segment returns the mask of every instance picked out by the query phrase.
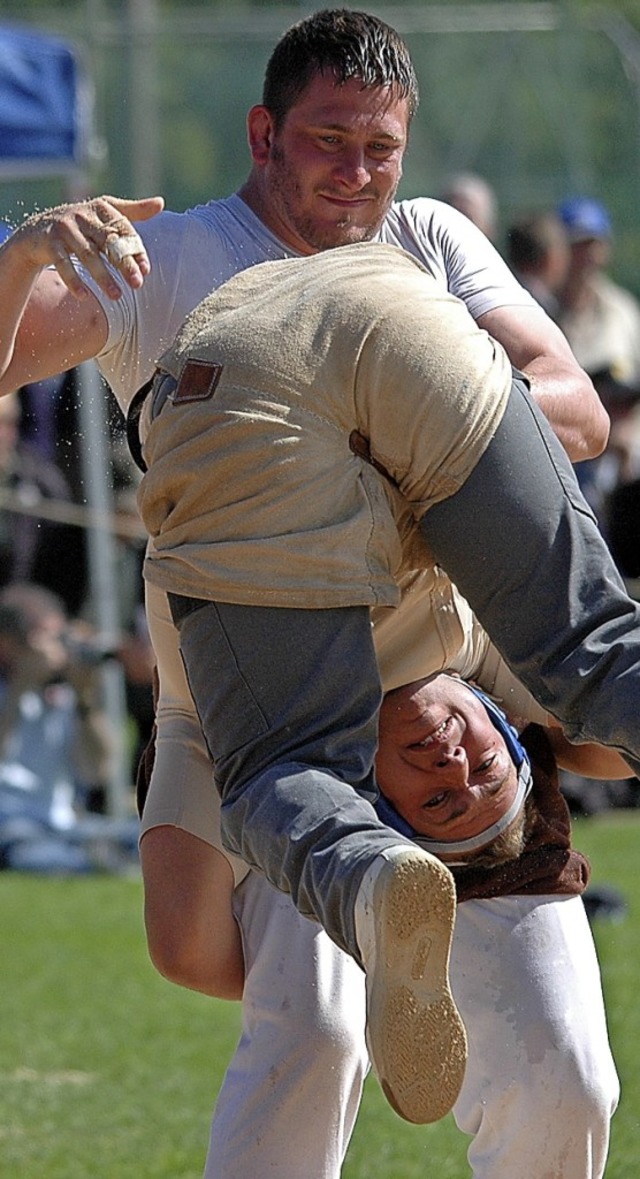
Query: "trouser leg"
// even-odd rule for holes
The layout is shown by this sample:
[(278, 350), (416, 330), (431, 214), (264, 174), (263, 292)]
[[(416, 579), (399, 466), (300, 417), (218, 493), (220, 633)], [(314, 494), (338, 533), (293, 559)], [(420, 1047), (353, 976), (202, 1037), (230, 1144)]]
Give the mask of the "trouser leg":
[[(466, 902), (459, 907), (451, 958), (451, 985), (469, 1037), (469, 1057), (464, 1083), (453, 1112), (459, 1128), (473, 1138), (468, 1153), (474, 1179), (530, 1179), (532, 1157), (541, 1173), (572, 1179), (602, 1179), (607, 1158), (611, 1117), (617, 1104), (619, 1088), (608, 1040), (599, 969), (590, 929), (579, 898), (509, 897)], [(352, 961), (331, 944), (318, 927), (297, 915), (290, 901), (251, 875), (236, 892), (236, 913), (242, 925), (247, 971), (242, 1037), (224, 1081), (213, 1120), (205, 1179), (249, 1179), (272, 1170), (281, 1179), (297, 1179), (304, 1161), (308, 1174), (337, 1179), (353, 1127), (367, 1065), (364, 1037), (364, 977)]]
[(459, 906), (451, 958), (451, 986), (467, 1029), (469, 1054), (464, 1083), (453, 1112), (459, 1128), (474, 1138), (467, 1152), (474, 1179), (529, 1179), (532, 1174), (573, 1179), (602, 1179), (608, 1151), (611, 1118), (618, 1102), (619, 1087), (608, 1038), (599, 969), (592, 937), (581, 900), (575, 897), (507, 897), (465, 902)]
[(235, 892), (234, 911), (241, 924), (246, 966), (241, 1038), (225, 1076), (213, 1118), (205, 1179), (302, 1179), (338, 1179), (355, 1122), (365, 1076), (369, 1066), (364, 1037), (365, 1013), (364, 973), (326, 935), (319, 925), (297, 914), (290, 898), (274, 890), (263, 878), (252, 873)]
[(516, 381), (500, 428), (470, 477), (455, 495), (426, 512), (420, 527), (436, 558), (467, 599), (504, 658), (541, 703), (561, 721), (570, 739), (591, 740), (616, 747), (630, 757), (633, 767), (640, 771), (640, 608), (629, 598), (593, 517), (580, 492), (567, 457), (521, 383)]
[(279, 890), (291, 893), (296, 908), (304, 915), (315, 916), (339, 946), (360, 960), (354, 928), (354, 901), (366, 869), (382, 850), (409, 842), (379, 822), (370, 801), (376, 793), (373, 769), (381, 693), (367, 607), (307, 610), (238, 606), (169, 596), (180, 635), (180, 644), (190, 688), (215, 767), (216, 782), (222, 798), (222, 835), (225, 846), (263, 873)]

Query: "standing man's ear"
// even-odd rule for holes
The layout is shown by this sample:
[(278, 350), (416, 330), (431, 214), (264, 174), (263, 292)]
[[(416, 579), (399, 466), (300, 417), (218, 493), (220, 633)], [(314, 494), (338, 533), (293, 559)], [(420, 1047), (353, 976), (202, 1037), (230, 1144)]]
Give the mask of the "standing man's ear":
[(247, 118), (247, 132), (248, 142), (253, 162), (258, 165), (264, 165), (268, 162), (274, 137), (274, 126), (272, 117), (267, 108), (261, 105), (256, 105), (250, 109)]

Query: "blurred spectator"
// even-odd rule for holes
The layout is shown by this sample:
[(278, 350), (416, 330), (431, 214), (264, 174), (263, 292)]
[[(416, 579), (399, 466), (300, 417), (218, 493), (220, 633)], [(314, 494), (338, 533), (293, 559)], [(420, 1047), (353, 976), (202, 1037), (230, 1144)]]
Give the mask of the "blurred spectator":
[(611, 435), (605, 455), (578, 466), (577, 473), (585, 493), (608, 537), (607, 517), (609, 496), (618, 485), (636, 479), (640, 473), (640, 439), (636, 409), (640, 396), (640, 304), (630, 292), (615, 284), (605, 271), (611, 256), (612, 226), (608, 211), (600, 202), (588, 197), (573, 197), (559, 205), (558, 213), (567, 231), (570, 248), (569, 266), (566, 279), (559, 293), (560, 305), (559, 321), (579, 362), (589, 374), (611, 418)]
[(443, 187), (438, 198), (465, 214), (490, 240), (495, 240), (497, 229), (497, 203), (493, 190), (486, 180), (480, 176), (472, 173), (460, 173), (450, 177)]
[[(80, 385), (80, 369), (74, 368), (55, 376), (23, 386), (18, 391), (21, 412), (20, 421), (20, 437), (34, 451), (60, 468), (70, 489), (74, 502), (85, 505), (87, 498), (85, 479), (84, 449), (86, 442), (83, 433), (80, 404), (83, 395)], [(124, 430), (121, 412), (108, 386), (103, 382), (104, 402), (100, 411), (105, 413), (109, 452), (120, 445)]]
[(611, 257), (612, 225), (607, 209), (595, 199), (578, 197), (566, 200), (559, 206), (558, 214), (566, 229), (570, 247), (569, 267), (561, 292), (561, 318), (562, 326), (580, 363), (591, 376), (607, 373), (621, 386), (636, 390), (640, 387), (640, 304), (630, 292), (615, 284), (605, 271)]
[(85, 625), (72, 625), (60, 598), (40, 586), (17, 583), (0, 591), (0, 814), (27, 813), (62, 829), (72, 826), (79, 811), (87, 810), (87, 799), (103, 788), (109, 751), (108, 721), (102, 712), (98, 670), (105, 655)]
[[(640, 436), (636, 407), (640, 397), (640, 305), (631, 293), (614, 283), (605, 270), (611, 258), (612, 226), (608, 211), (599, 201), (582, 196), (565, 200), (557, 209), (569, 240), (569, 265), (566, 278), (559, 292), (559, 321), (578, 359), (590, 376), (611, 418), (611, 433), (606, 452), (599, 458), (577, 464), (576, 471), (583, 490), (595, 512), (623, 576), (640, 576), (640, 482)], [(632, 807), (640, 805), (637, 779), (595, 784), (590, 779), (563, 772), (561, 779), (562, 790), (574, 814), (589, 814), (612, 807)]]
[(613, 556), (622, 575), (626, 580), (628, 590), (633, 597), (640, 600), (640, 479), (632, 479), (627, 482), (621, 481), (610, 492), (605, 504), (605, 528), (608, 542)]
[(73, 369), (68, 372), (26, 385), (18, 390), (21, 414), (20, 419), (20, 438), (48, 462), (57, 465), (63, 473), (74, 499), (80, 503), (84, 498), (80, 481), (82, 468), (80, 457), (81, 435), (78, 418), (77, 370)]
[[(121, 634), (118, 658), (124, 671), (127, 713), (131, 723), (131, 773), (133, 782), (140, 752), (148, 741), (153, 721), (152, 658), (144, 611), (142, 567), (146, 535), (138, 515), (135, 496), (139, 473), (130, 456), (119, 409), (113, 401), (114, 415), (108, 423), (109, 435), (107, 476), (113, 488), (115, 513), (113, 521), (119, 622)], [(85, 509), (86, 495), (83, 480), (82, 434), (78, 423), (78, 369), (22, 388), (16, 393), (20, 404), (19, 435), (15, 431), (16, 399), (13, 394), (0, 400), (0, 409), (13, 423), (11, 452), (27, 456), (30, 472), (46, 474), (53, 499), (69, 501), (76, 515), (75, 503)], [(56, 527), (52, 542), (45, 537), (52, 525), (38, 519), (37, 494), (28, 494), (34, 515), (6, 514), (13, 522), (13, 528), (39, 538), (42, 548), (37, 562), (24, 562), (13, 572), (0, 553), (3, 574), (0, 583), (21, 579), (37, 582), (61, 594), (71, 616), (95, 615), (96, 603), (90, 600), (87, 535), (88, 515), (78, 512), (80, 527)], [(65, 477), (64, 470), (70, 473), (71, 487)]]
[(112, 747), (111, 723), (103, 710), (101, 664), (113, 654), (105, 651), (87, 625), (70, 621), (59, 597), (40, 587), (20, 583), (0, 591), (0, 867), (45, 872), (120, 871), (138, 867), (136, 818), (112, 819), (93, 811), (97, 799), (103, 799)]
[(56, 510), (71, 502), (71, 493), (64, 477), (56, 465), (42, 458), (19, 438), (20, 409), (17, 394), (9, 394), (0, 398), (0, 586), (16, 581), (36, 582), (60, 595), (71, 613), (76, 613), (84, 597), (86, 583), (83, 538), (80, 530), (56, 519)]
[(566, 280), (569, 264), (569, 247), (565, 227), (559, 218), (551, 211), (530, 214), (514, 223), (507, 231), (507, 261), (517, 278), (552, 318), (557, 320), (559, 312), (558, 292)]

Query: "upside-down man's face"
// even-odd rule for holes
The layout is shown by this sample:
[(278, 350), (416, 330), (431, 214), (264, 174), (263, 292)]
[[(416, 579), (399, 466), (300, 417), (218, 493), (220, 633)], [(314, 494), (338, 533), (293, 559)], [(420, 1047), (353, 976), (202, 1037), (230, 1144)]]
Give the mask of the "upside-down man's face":
[(503, 737), (494, 726), (480, 699), (460, 680), (444, 674), (406, 686), (386, 695), (380, 714), (379, 747), (376, 764), (378, 782), (381, 790), (417, 832), (435, 840), (458, 841), (478, 835), (504, 815), (515, 798), (517, 787), (517, 771)]

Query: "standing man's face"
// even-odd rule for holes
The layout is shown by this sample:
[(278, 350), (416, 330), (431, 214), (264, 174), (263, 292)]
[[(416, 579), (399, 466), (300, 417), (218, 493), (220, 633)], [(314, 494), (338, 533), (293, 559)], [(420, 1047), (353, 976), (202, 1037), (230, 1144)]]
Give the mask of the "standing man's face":
[(301, 254), (311, 254), (328, 248), (370, 240), (375, 236), (396, 193), (402, 173), (402, 161), (408, 134), (408, 100), (398, 99), (389, 87), (364, 88), (357, 78), (340, 85), (330, 76), (317, 74), (287, 115), (277, 134), (270, 113), (263, 107), (254, 107), (248, 116), (249, 136), (258, 188), (250, 183), (246, 191), (253, 209), (278, 237)]

